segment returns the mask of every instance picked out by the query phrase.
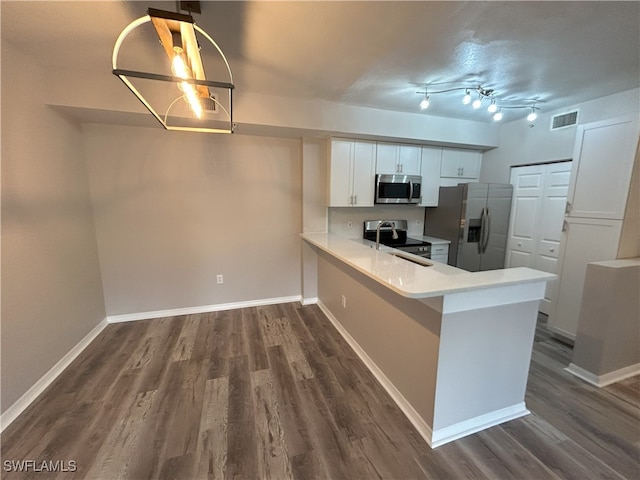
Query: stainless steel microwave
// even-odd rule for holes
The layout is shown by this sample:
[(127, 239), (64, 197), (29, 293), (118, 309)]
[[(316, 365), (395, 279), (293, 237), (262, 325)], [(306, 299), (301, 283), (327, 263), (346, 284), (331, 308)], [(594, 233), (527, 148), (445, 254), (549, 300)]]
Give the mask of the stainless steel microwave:
[(422, 180), (421, 176), (411, 175), (376, 174), (375, 193), (375, 203), (380, 204), (418, 204), (421, 200), (421, 188)]

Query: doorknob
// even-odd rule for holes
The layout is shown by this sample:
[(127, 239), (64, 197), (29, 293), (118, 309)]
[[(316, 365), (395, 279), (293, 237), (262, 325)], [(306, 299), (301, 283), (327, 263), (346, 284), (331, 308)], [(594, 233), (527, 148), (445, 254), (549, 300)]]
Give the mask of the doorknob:
[(554, 248), (550, 248), (550, 252), (554, 252), (556, 250)]
[(519, 241), (517, 245), (520, 247), (522, 246), (522, 243), (520, 242)]

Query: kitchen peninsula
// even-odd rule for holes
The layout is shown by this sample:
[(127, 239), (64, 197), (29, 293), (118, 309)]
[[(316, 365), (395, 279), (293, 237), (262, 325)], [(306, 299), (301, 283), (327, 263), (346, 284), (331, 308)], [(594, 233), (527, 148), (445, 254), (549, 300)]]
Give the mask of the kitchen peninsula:
[(379, 251), (370, 241), (348, 239), (327, 233), (308, 233), (302, 235), (308, 255), (305, 269), (317, 270), (317, 294), (319, 306), (367, 365), (432, 448), (500, 423), (528, 414), (524, 399), (539, 303), (544, 294), (546, 282), (553, 279), (555, 275), (526, 268), (518, 268), (478, 272), (468, 272), (437, 262), (424, 266), (394, 255), (395, 249), (381, 246)]

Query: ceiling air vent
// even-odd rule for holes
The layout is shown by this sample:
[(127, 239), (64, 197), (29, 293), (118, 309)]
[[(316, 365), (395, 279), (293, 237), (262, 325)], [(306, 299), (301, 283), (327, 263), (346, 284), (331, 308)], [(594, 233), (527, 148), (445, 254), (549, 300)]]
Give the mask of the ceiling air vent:
[(573, 111), (564, 113), (553, 116), (551, 120), (550, 130), (552, 131), (576, 125), (578, 122), (578, 109)]
[(210, 98), (203, 99), (202, 102), (205, 112), (210, 113), (217, 113), (217, 104), (216, 102), (217, 98), (213, 95), (212, 94)]

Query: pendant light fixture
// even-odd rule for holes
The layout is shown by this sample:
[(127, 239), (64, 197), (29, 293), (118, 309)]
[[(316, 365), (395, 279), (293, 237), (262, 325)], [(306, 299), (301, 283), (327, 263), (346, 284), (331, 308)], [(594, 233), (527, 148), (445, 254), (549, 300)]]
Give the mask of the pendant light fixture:
[[(160, 123), (165, 129), (170, 130), (213, 133), (233, 133), (232, 94), (234, 88), (232, 73), (225, 55), (217, 44), (206, 32), (196, 25), (191, 15), (148, 8), (148, 15), (133, 21), (121, 32), (114, 46), (112, 58), (112, 70)], [(126, 40), (133, 31), (148, 24), (152, 25), (166, 55), (159, 53), (157, 71), (149, 72), (121, 68), (118, 64), (119, 56)], [(208, 52), (219, 59), (216, 63), (228, 78), (221, 82), (208, 79), (206, 75), (198, 37), (205, 39), (213, 48), (209, 47)], [(190, 11), (200, 12), (199, 2), (188, 1), (179, 4), (188, 4)], [(143, 35), (132, 35), (133, 39), (138, 41)], [(125, 47), (132, 48), (131, 42), (127, 42)]]

